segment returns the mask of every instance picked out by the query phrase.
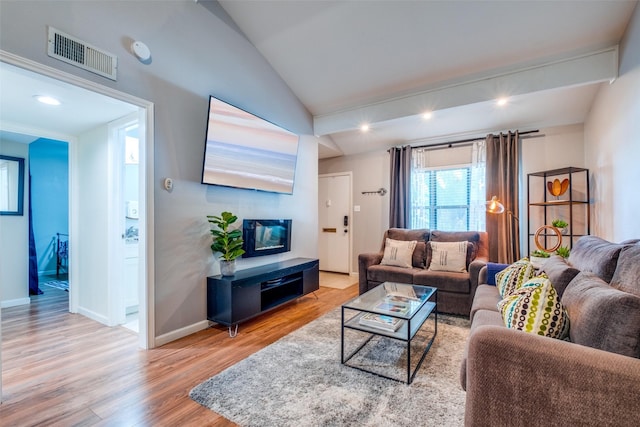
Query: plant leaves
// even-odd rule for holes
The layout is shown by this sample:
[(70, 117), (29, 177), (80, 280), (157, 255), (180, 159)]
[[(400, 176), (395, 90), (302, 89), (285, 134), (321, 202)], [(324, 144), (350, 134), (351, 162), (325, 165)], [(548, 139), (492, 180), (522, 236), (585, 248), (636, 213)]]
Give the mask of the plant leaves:
[(229, 261), (234, 260), (246, 252), (242, 249), (243, 243), (242, 232), (240, 229), (228, 230), (229, 226), (237, 221), (238, 217), (229, 212), (225, 211), (218, 216), (212, 215), (207, 215), (207, 218), (210, 223), (216, 225), (217, 229), (213, 228), (210, 230), (214, 241), (211, 245), (211, 250), (215, 253), (221, 253), (221, 259)]

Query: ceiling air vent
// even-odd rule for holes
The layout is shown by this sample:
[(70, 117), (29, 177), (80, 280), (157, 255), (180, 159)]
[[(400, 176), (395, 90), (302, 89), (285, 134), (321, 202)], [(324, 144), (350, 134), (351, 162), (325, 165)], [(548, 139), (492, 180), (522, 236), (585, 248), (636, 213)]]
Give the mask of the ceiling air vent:
[(117, 77), (117, 56), (96, 47), (49, 26), (48, 31), (48, 55), (52, 57), (116, 81)]

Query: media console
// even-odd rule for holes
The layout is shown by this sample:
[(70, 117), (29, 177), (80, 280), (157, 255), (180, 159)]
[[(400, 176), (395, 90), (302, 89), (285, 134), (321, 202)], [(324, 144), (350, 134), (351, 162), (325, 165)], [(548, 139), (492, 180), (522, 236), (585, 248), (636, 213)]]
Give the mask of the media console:
[[(288, 260), (238, 271), (232, 276), (211, 276), (207, 278), (207, 318), (211, 321), (228, 326), (229, 332), (232, 337), (237, 333), (238, 324), (283, 304), (319, 289), (319, 263), (318, 259), (300, 258)], [(234, 325), (235, 331), (231, 332)]]

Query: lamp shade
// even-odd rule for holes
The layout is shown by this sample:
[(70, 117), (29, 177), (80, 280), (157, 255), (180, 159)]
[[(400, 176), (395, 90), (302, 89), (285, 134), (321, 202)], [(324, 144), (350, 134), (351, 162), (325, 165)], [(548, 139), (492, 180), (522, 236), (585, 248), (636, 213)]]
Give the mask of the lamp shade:
[(501, 203), (497, 197), (498, 196), (493, 196), (490, 200), (486, 202), (486, 211), (490, 213), (500, 214), (504, 212), (505, 208), (503, 204)]

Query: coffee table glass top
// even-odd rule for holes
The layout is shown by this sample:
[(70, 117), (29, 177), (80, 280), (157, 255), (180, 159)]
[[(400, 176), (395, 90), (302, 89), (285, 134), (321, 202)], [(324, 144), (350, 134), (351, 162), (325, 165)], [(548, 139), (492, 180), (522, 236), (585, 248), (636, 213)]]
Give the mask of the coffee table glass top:
[(411, 319), (424, 305), (429, 299), (436, 292), (436, 288), (424, 286), (390, 282), (384, 282), (384, 283), (344, 304), (343, 307), (345, 308), (391, 316), (403, 319)]

